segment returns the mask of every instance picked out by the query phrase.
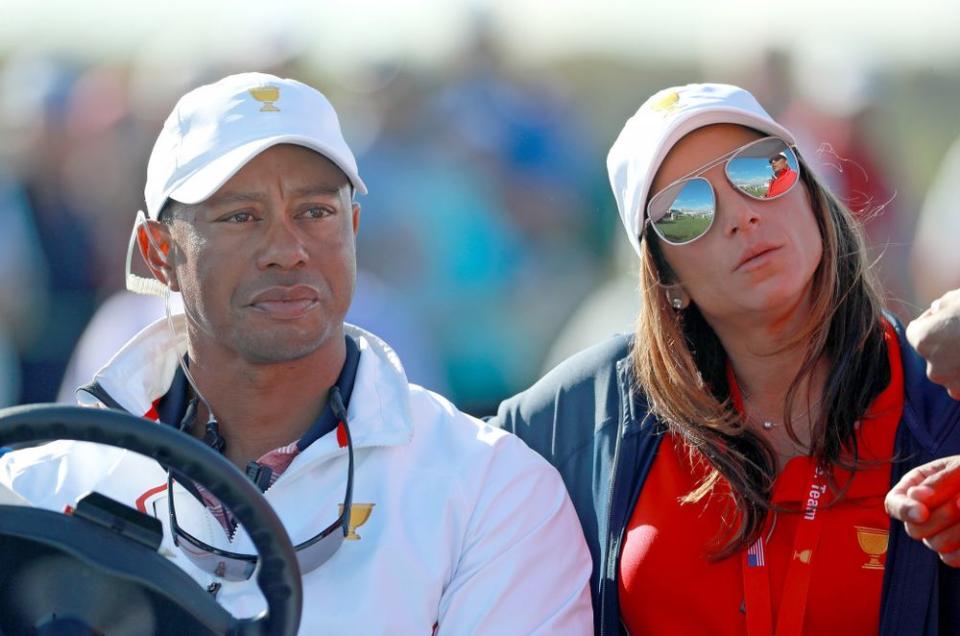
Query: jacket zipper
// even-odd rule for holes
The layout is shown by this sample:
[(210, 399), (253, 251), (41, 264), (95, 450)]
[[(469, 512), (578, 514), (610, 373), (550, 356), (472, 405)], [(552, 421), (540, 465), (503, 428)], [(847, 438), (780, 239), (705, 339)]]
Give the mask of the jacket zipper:
[[(618, 424), (617, 437), (612, 465), (612, 477), (608, 494), (608, 526), (607, 537), (608, 553), (600, 581), (600, 636), (612, 636), (607, 628), (607, 622), (605, 614), (607, 613), (607, 604), (605, 600), (608, 589), (607, 578), (616, 566), (619, 550), (612, 550), (614, 535), (619, 533), (613, 528), (614, 506), (614, 496), (617, 484), (620, 478), (620, 457), (623, 434), (627, 418), (627, 404), (621, 404), (622, 415)], [(618, 371), (618, 384), (622, 386), (620, 373)]]

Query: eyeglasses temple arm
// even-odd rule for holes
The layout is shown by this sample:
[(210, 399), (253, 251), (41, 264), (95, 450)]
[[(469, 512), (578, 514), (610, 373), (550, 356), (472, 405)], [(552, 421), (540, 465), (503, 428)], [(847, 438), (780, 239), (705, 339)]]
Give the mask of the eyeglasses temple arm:
[(343, 530), (345, 537), (349, 530), (349, 520), (352, 509), (352, 496), (354, 465), (354, 454), (352, 438), (347, 421), (347, 415), (346, 410), (339, 387), (333, 386), (330, 390), (328, 398), (333, 414), (339, 421), (339, 425), (343, 427), (347, 439), (348, 461), (348, 472), (346, 490), (344, 498), (344, 515), (345, 522), (343, 526)]

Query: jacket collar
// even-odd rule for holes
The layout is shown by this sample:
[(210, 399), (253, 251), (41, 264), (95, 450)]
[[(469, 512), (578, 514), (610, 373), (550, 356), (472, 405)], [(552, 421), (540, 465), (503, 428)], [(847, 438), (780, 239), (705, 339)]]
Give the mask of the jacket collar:
[[(413, 433), (408, 383), (402, 366), (395, 352), (379, 338), (353, 325), (345, 324), (345, 333), (353, 337), (361, 350), (353, 391), (347, 411), (348, 422), (355, 447), (374, 446), (388, 446), (407, 443), (412, 439)], [(152, 409), (155, 401), (167, 393), (175, 376), (179, 357), (186, 353), (185, 317), (173, 316), (175, 335), (163, 318), (148, 326), (123, 347), (96, 375), (93, 383), (122, 409), (137, 415), (146, 414)], [(103, 400), (82, 390), (77, 395), (81, 403)], [(320, 446), (314, 452), (321, 450), (326, 444), (312, 444), (307, 450)]]
[(886, 313), (886, 318), (893, 326), (898, 336), (900, 343), (903, 371), (905, 399), (903, 420), (916, 440), (926, 452), (938, 456), (942, 454), (953, 454), (960, 451), (960, 446), (954, 433), (955, 424), (960, 416), (960, 402), (949, 397), (945, 388), (930, 381), (926, 375), (926, 361), (913, 348), (907, 339), (904, 326), (893, 316)]

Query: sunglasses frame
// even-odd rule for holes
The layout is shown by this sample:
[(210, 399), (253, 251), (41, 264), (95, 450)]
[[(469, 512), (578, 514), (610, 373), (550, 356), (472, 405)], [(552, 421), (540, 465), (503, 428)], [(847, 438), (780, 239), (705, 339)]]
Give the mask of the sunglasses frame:
[[(232, 552), (212, 546), (198, 539), (186, 531), (177, 523), (174, 499), (172, 475), (168, 469), (168, 503), (170, 527), (175, 547), (179, 547), (192, 563), (205, 572), (230, 581), (249, 580), (253, 575), (259, 562), (259, 555)], [(317, 568), (328, 560), (339, 548), (349, 531), (349, 522), (352, 506), (352, 497), (354, 470), (354, 452), (352, 438), (344, 416), (340, 422), (346, 434), (348, 457), (348, 470), (346, 487), (341, 511), (337, 519), (318, 534), (294, 547), (302, 575)], [(306, 550), (325, 539), (337, 542), (317, 564), (305, 564), (302, 560)], [(228, 569), (223, 566), (223, 559), (229, 559), (244, 564), (244, 576), (228, 575)], [(213, 555), (221, 558), (218, 566), (211, 569), (206, 560), (198, 557)], [(181, 539), (200, 552), (196, 553), (179, 544)], [(343, 530), (339, 534), (335, 531), (339, 529)]]
[[(754, 200), (761, 201), (773, 201), (792, 191), (800, 176), (800, 156), (796, 147), (791, 145), (785, 140), (779, 137), (771, 135), (757, 139), (732, 150), (672, 182), (660, 190), (650, 198), (645, 207), (645, 219), (640, 234), (641, 241), (650, 225), (659, 238), (670, 245), (677, 246), (687, 245), (705, 236), (713, 226), (717, 215), (717, 201), (716, 192), (711, 181), (701, 175), (720, 164), (724, 164), (724, 176), (737, 192)], [(769, 140), (776, 140), (781, 142), (785, 149), (792, 153), (796, 161), (797, 178), (786, 190), (771, 197), (757, 197), (743, 190), (733, 182), (729, 175), (727, 167), (731, 161), (744, 151)], [(697, 180), (701, 180), (706, 183), (713, 199), (713, 210), (710, 216), (710, 222), (703, 232), (688, 240), (679, 242), (666, 238), (656, 224), (663, 216), (662, 214), (656, 221), (652, 221), (651, 210), (652, 205), (665, 193), (679, 185)], [(682, 191), (682, 187), (677, 190), (677, 195)], [(787, 161), (789, 167), (791, 162)]]

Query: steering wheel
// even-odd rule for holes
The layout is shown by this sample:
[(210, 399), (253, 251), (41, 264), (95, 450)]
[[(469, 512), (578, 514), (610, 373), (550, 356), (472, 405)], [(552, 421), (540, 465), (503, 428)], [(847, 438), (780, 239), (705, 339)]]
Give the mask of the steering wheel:
[(161, 534), (151, 539), (147, 527), (160, 522), (98, 494), (91, 495), (105, 501), (91, 513), (70, 515), (22, 506), (0, 505), (0, 634), (34, 634), (169, 633), (292, 636), (298, 631), (302, 606), (302, 583), (295, 551), (282, 524), (259, 490), (232, 463), (199, 441), (172, 428), (118, 411), (62, 405), (25, 405), (0, 410), (0, 447), (64, 439), (99, 443), (135, 451), (198, 482), (223, 502), (243, 525), (260, 555), (256, 582), (267, 603), (267, 611), (256, 618), (237, 619), (228, 613), (192, 578), (157, 551)]

